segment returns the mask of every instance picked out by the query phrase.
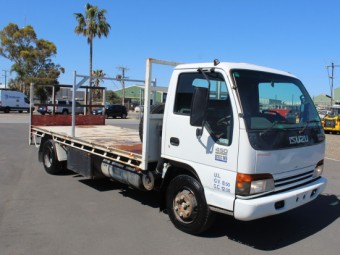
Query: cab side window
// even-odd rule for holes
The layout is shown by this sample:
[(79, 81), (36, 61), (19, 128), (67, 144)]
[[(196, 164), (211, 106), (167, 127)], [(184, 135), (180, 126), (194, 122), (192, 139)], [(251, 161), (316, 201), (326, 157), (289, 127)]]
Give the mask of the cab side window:
[[(206, 118), (206, 128), (213, 139), (218, 143), (226, 145), (231, 145), (233, 120), (230, 99), (228, 90), (222, 74), (215, 72), (206, 72), (210, 81), (210, 88), (209, 93), (210, 93)], [(208, 82), (201, 73), (195, 72), (197, 73), (184, 73), (179, 76), (174, 107), (174, 113), (180, 115), (190, 116), (192, 98), (195, 87), (203, 87), (208, 88), (209, 84)]]

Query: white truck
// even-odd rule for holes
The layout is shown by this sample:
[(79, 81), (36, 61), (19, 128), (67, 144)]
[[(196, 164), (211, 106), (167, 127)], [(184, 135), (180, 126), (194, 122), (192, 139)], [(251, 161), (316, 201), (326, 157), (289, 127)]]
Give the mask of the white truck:
[(4, 113), (8, 113), (11, 111), (17, 111), (21, 113), (25, 111), (29, 112), (30, 103), (26, 95), (23, 93), (19, 91), (5, 90), (0, 90), (0, 111), (3, 111)]
[[(55, 114), (60, 114), (67, 115), (71, 113), (72, 113), (72, 102), (68, 100), (64, 99), (56, 99), (55, 102), (56, 106), (48, 106), (47, 109), (46, 113), (51, 114), (53, 113), (53, 108)], [(75, 105), (75, 110), (76, 114), (83, 114), (84, 112), (84, 108), (79, 102), (75, 102), (76, 106)], [(48, 104), (53, 104), (53, 102), (49, 100)]]
[[(152, 65), (156, 63), (175, 65), (168, 89), (167, 99), (164, 109), (150, 113), (150, 105), (145, 103), (143, 122), (139, 133), (133, 130), (106, 125), (95, 125), (88, 119), (87, 125), (74, 127), (68, 126), (41, 126), (38, 121), (32, 119), (30, 143), (39, 145), (39, 158), (47, 172), (51, 174), (59, 174), (64, 167), (89, 178), (104, 176), (118, 181), (140, 190), (159, 190), (161, 199), (160, 204), (162, 210), (166, 209), (174, 226), (187, 233), (198, 234), (208, 229), (214, 218), (216, 212), (230, 215), (239, 220), (248, 221), (286, 212), (313, 200), (324, 190), (327, 180), (322, 175), (324, 165), (325, 135), (315, 107), (308, 93), (303, 85), (296, 77), (289, 73), (254, 65), (241, 63), (219, 63), (216, 59), (213, 63), (179, 64), (147, 58), (144, 102), (150, 102), (150, 93), (158, 89), (150, 86)], [(299, 112), (299, 118), (286, 118), (282, 112), (293, 110)]]

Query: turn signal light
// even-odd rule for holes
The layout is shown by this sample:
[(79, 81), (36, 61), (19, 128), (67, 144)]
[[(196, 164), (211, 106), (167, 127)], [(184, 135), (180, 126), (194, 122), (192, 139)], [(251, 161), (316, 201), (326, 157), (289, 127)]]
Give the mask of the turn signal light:
[(267, 192), (273, 190), (274, 190), (274, 182), (273, 178), (271, 174), (245, 174), (239, 173), (237, 174), (236, 183), (236, 195), (246, 196)]

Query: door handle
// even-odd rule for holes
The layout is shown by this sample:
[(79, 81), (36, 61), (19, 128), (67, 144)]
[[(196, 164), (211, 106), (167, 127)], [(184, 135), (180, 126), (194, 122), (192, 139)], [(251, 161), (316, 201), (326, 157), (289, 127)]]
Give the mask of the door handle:
[(178, 138), (174, 137), (171, 137), (170, 140), (170, 144), (174, 146), (179, 146), (180, 142)]

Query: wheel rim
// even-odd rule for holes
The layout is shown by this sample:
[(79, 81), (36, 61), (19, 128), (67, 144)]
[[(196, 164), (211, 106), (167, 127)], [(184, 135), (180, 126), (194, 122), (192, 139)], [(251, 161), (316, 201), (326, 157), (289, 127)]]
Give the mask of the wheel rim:
[(197, 201), (195, 195), (191, 190), (187, 189), (183, 189), (182, 191), (178, 192), (173, 201), (173, 210), (176, 217), (180, 222), (187, 224), (191, 223), (195, 220), (198, 215), (197, 208)]
[(48, 149), (45, 154), (44, 157), (44, 163), (47, 168), (50, 168), (52, 165), (53, 160), (52, 155), (52, 151), (49, 149)]

